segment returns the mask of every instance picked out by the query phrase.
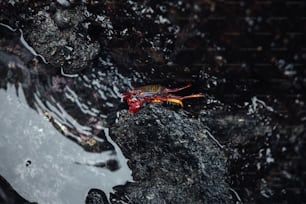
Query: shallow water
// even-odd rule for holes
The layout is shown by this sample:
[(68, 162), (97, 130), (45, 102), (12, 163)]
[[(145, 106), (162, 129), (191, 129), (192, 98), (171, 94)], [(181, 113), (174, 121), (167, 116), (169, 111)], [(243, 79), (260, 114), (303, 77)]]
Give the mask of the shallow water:
[[(10, 84), (6, 91), (0, 90), (1, 105), (0, 116), (2, 119), (0, 126), (1, 130), (0, 145), (0, 159), (2, 164), (0, 167), (0, 173), (12, 186), (20, 195), (29, 201), (41, 203), (80, 203), (85, 200), (86, 195), (91, 188), (95, 188), (103, 190), (108, 195), (113, 191), (112, 187), (125, 184), (128, 181), (132, 181), (131, 171), (127, 165), (127, 161), (116, 144), (112, 140), (108, 133), (108, 128), (103, 128), (105, 139), (112, 145), (114, 149), (97, 153), (90, 153), (85, 151), (79, 146), (61, 135), (44, 116), (41, 112), (37, 112), (29, 108), (27, 104), (21, 89), (18, 90), (20, 96), (17, 97), (15, 88)], [(119, 168), (115, 170), (95, 165), (105, 163), (109, 161), (116, 161)]]
[[(120, 93), (119, 88), (131, 88), (131, 80), (125, 78), (109, 64), (104, 64), (103, 59), (99, 62), (105, 66), (103, 73), (98, 71), (93, 75), (90, 71), (81, 76), (69, 78), (60, 75), (54, 76), (41, 76), (36, 72), (29, 71), (35, 69), (22, 63), (20, 56), (8, 57), (1, 51), (1, 78), (2, 89), (0, 89), (0, 98), (1, 102), (0, 113), (1, 121), (0, 158), (1, 162), (0, 173), (19, 195), (31, 202), (46, 203), (84, 203), (86, 196), (90, 189), (101, 189), (108, 198), (114, 186), (123, 185), (127, 182), (133, 182), (131, 171), (127, 165), (127, 160), (109, 134), (107, 117), (111, 117), (115, 119), (117, 107), (120, 103)], [(93, 138), (94, 144), (89, 142), (87, 138)], [(46, 115), (51, 116), (51, 120), (47, 119)], [(13, 68), (7, 65), (14, 64)], [(40, 82), (42, 79), (47, 81)], [(24, 81), (20, 84), (19, 80)], [(23, 43), (19, 41), (22, 47)]]
[[(107, 173), (111, 176), (122, 171), (121, 183), (132, 179), (125, 159), (107, 134), (107, 127), (116, 120), (117, 111), (127, 107), (120, 101), (120, 93), (137, 86), (155, 83), (171, 87), (177, 87), (192, 82), (194, 87), (183, 94), (202, 92), (208, 96), (205, 100), (187, 102), (185, 109), (200, 117), (209, 127), (213, 135), (229, 148), (229, 182), (244, 202), (305, 202), (305, 123), (306, 117), (305, 100), (305, 19), (304, 15), (305, 3), (298, 1), (292, 3), (258, 2), (225, 1), (215, 2), (207, 1), (181, 2), (175, 3), (169, 2), (157, 3), (149, 1), (146, 5), (129, 0), (128, 3), (117, 4), (113, 2), (86, 6), (86, 15), (98, 17), (89, 23), (88, 33), (90, 37), (100, 42), (104, 47), (94, 65), (83, 71), (81, 75), (71, 78), (59, 74), (48, 77), (44, 63), (36, 75), (31, 72), (29, 77), (24, 68), (34, 68), (21, 63), (29, 59), (32, 55), (18, 56), (7, 60), (17, 62), (18, 71), (8, 71), (8, 66), (1, 67), (1, 88), (7, 87), (7, 91), (1, 90), (1, 102), (8, 104), (1, 107), (1, 114), (11, 119), (7, 132), (16, 132), (14, 140), (4, 139), (2, 146), (22, 143), (23, 129), (30, 131), (36, 126), (27, 121), (19, 121), (26, 114), (38, 120), (37, 138), (44, 138), (57, 146), (59, 142), (67, 145), (64, 151), (70, 150), (75, 153), (62, 161), (54, 159), (55, 166), (71, 168), (78, 166), (82, 172), (95, 170), (97, 176)], [(9, 174), (9, 166), (26, 174), (32, 166), (47, 163), (33, 154), (32, 158), (22, 156), (30, 153), (23, 152), (14, 164), (7, 158), (2, 158), (8, 163), (7, 168), (2, 167)], [(111, 172), (106, 168), (97, 168), (85, 162), (95, 160), (95, 156), (105, 158), (98, 162), (114, 159), (119, 163), (117, 171)], [(54, 119), (69, 129), (69, 135), (64, 136), (46, 120), (43, 111), (49, 111)], [(26, 188), (16, 187), (14, 180), (0, 172), (18, 192), (28, 199), (29, 192), (21, 193)], [(32, 150), (36, 140), (28, 140), (25, 148), (17, 149), (21, 151)], [(98, 145), (91, 146), (83, 139), (92, 135)], [(79, 199), (84, 199), (91, 185), (87, 186), (79, 180), (84, 185)], [(108, 193), (116, 182), (108, 186), (101, 185), (97, 187)], [(10, 84), (18, 85), (19, 98)], [(13, 106), (8, 105), (9, 98), (17, 103)], [(16, 123), (23, 124), (22, 128), (13, 128)], [(15, 107), (22, 107), (19, 113), (15, 113)], [(53, 179), (62, 177), (52, 172)], [(52, 136), (46, 138), (46, 129)], [(58, 152), (49, 153), (54, 157)], [(27, 168), (27, 160), (32, 162)], [(63, 176), (67, 169), (62, 170)], [(75, 177), (81, 176), (76, 173)]]

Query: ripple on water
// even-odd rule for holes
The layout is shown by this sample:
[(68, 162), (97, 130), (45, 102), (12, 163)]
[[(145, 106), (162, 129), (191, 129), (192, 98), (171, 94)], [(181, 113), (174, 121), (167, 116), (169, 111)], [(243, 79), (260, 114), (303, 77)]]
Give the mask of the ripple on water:
[[(13, 86), (8, 85), (7, 91), (0, 89), (0, 97), (1, 101), (0, 116), (3, 122), (0, 123), (1, 134), (0, 141), (1, 146), (0, 153), (0, 160), (2, 164), (0, 167), (0, 173), (12, 186), (17, 192), (27, 200), (42, 203), (83, 203), (90, 188), (97, 188), (103, 190), (108, 196), (114, 186), (121, 185), (132, 180), (131, 173), (126, 160), (118, 146), (112, 140), (109, 135), (107, 128), (103, 128), (106, 138), (113, 146), (115, 150), (110, 150), (99, 153), (91, 153), (84, 151), (81, 147), (62, 136), (43, 115), (42, 111), (36, 112), (27, 105), (22, 89), (18, 89), (19, 97), (16, 94)], [(97, 164), (107, 164), (110, 161), (117, 161), (120, 168), (114, 171)]]

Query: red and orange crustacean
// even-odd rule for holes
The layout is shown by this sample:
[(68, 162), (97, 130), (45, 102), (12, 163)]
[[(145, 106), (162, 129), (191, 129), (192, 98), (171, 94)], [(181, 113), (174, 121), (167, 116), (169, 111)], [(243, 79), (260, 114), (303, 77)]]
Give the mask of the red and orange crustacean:
[(164, 103), (164, 102), (178, 105), (183, 108), (183, 104), (182, 100), (192, 98), (197, 98), (204, 97), (204, 95), (202, 94), (197, 94), (186, 96), (177, 96), (170, 93), (172, 93), (177, 92), (190, 87), (192, 85), (190, 84), (189, 84), (185, 86), (180, 88), (169, 89), (159, 85), (149, 85), (140, 87), (123, 94), (123, 99), (126, 100), (129, 107), (129, 112), (132, 113), (137, 113), (144, 105), (152, 103)]

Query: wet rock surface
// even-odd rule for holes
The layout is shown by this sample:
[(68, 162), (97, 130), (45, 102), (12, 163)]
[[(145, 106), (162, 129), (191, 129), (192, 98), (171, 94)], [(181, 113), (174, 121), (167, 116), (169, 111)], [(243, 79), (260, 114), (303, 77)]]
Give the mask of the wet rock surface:
[(97, 42), (92, 42), (85, 36), (78, 31), (84, 21), (83, 8), (77, 7), (72, 10), (59, 10), (54, 13), (47, 12), (44, 8), (35, 15), (33, 17), (31, 30), (26, 30), (25, 34), (28, 41), (35, 49), (39, 53), (46, 58), (47, 62), (51, 63), (55, 67), (59, 67), (63, 69), (64, 73), (71, 74), (79, 73), (83, 69), (89, 66), (92, 66), (92, 60), (95, 59), (100, 51), (100, 44)]
[[(4, 14), (0, 16), (0, 21), (7, 22), (12, 26), (18, 22), (22, 25), (15, 25), (23, 28), (24, 35), (29, 44), (33, 47), (35, 51), (43, 56), (47, 62), (51, 64), (59, 73), (61, 69), (65, 74), (73, 74), (78, 73), (87, 67), (92, 65), (93, 60), (97, 57), (100, 51), (100, 44), (96, 41), (91, 40), (87, 34), (83, 32), (86, 28), (86, 18), (84, 14), (86, 7), (81, 5), (69, 9), (51, 1), (44, 2), (34, 1), (18, 2), (1, 2), (1, 10)], [(12, 18), (11, 13), (13, 8), (17, 8), (21, 14)]]
[[(125, 186), (115, 187), (117, 193), (110, 194), (114, 202), (167, 202), (165, 194), (178, 203), (182, 201), (191, 202), (208, 201), (189, 189), (202, 191), (209, 182), (216, 184), (213, 192), (207, 191), (207, 197), (217, 194), (220, 201), (226, 200), (229, 186), (234, 189), (243, 202), (306, 203), (305, 172), (305, 146), (306, 142), (305, 125), (306, 112), (305, 31), (305, 2), (301, 1), (196, 1), (144, 1), (30, 1), (11, 0), (0, 2), (0, 22), (13, 28), (22, 30), (24, 39), (50, 63), (45, 65), (20, 43), (20, 32), (0, 28), (0, 69), (1, 90), (8, 90), (11, 84), (23, 88), (27, 104), (36, 111), (48, 110), (57, 121), (69, 127), (69, 141), (83, 147), (80, 151), (99, 153), (109, 151), (119, 151), (103, 129), (111, 126), (116, 118), (116, 111), (127, 108), (120, 102), (120, 93), (138, 86), (155, 83), (170, 87), (179, 87), (188, 83), (193, 83), (192, 93), (202, 92), (206, 94), (206, 100), (186, 102), (185, 110), (199, 116), (198, 120), (182, 111), (171, 113), (163, 107), (147, 106), (140, 115), (131, 116), (122, 111), (120, 121), (113, 128), (111, 137), (119, 144), (133, 169), (136, 182), (130, 182)], [(111, 190), (97, 189), (91, 185), (88, 189), (87, 203), (106, 203)], [(208, 139), (200, 140), (198, 135), (186, 135), (206, 128), (226, 147), (228, 160), (223, 159), (224, 152)], [(121, 163), (111, 157), (101, 162), (85, 163), (85, 169), (90, 166), (102, 168), (106, 171), (116, 172), (122, 168)], [(0, 197), (20, 200), (18, 193), (5, 191), (12, 187), (1, 179)], [(208, 180), (204, 170), (215, 173), (221, 177)], [(61, 69), (67, 74), (79, 74), (74, 79), (60, 74)], [(205, 168), (200, 166), (205, 158), (208, 162)], [(220, 164), (211, 163), (214, 157)], [(91, 141), (99, 141), (93, 147)], [(15, 124), (21, 124), (17, 117)], [(78, 182), (83, 184), (86, 179)], [(10, 164), (9, 160), (3, 166)], [(228, 177), (222, 177), (228, 172)]]
[[(127, 111), (122, 111), (117, 123), (111, 129), (113, 138), (121, 148), (124, 154), (130, 159), (128, 164), (133, 171), (133, 177), (135, 181), (122, 188), (123, 198), (126, 197), (132, 203), (229, 203), (233, 202), (230, 193), (228, 184), (226, 182), (227, 168), (225, 155), (223, 151), (206, 133), (207, 127), (197, 119), (192, 119), (183, 111), (174, 111), (161, 106), (150, 105), (146, 107), (134, 116), (127, 113)], [(115, 189), (120, 192), (120, 188)]]

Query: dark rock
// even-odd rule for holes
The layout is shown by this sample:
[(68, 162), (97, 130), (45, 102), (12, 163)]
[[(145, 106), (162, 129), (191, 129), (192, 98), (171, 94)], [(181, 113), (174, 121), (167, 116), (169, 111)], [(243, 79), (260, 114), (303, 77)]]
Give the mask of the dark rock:
[(76, 7), (72, 10), (66, 11), (59, 10), (53, 15), (43, 10), (38, 12), (33, 18), (33, 25), (31, 29), (26, 31), (26, 35), (27, 39), (37, 52), (44, 56), (49, 63), (56, 67), (64, 68), (64, 72), (70, 74), (76, 73), (89, 66), (92, 60), (97, 57), (100, 50), (100, 46), (98, 42), (90, 42), (85, 36), (78, 33), (77, 31), (84, 18), (82, 7)]
[(105, 193), (103, 191), (96, 189), (91, 189), (88, 193), (88, 195), (87, 195), (85, 203), (88, 204), (103, 204), (107, 203), (107, 199)]
[[(0, 61), (4, 61), (6, 60), (2, 58), (11, 58), (15, 57), (15, 58), (19, 57), (20, 64), (26, 64), (31, 61), (34, 57), (34, 54), (28, 51), (25, 45), (24, 47), (24, 42), (21, 42), (21, 34), (18, 30), (14, 30), (8, 26), (4, 24), (0, 23), (0, 37), (1, 35), (0, 42), (0, 50), (4, 53), (6, 53), (7, 57), (1, 57)], [(12, 54), (9, 56), (7, 55)]]
[(189, 118), (185, 112), (181, 110), (177, 112), (173, 111), (161, 106), (149, 105), (135, 115), (130, 115), (126, 111), (122, 111), (118, 122), (112, 129), (113, 138), (122, 149), (124, 154), (130, 159), (129, 164), (133, 172), (134, 183), (130, 183), (123, 187), (119, 187), (116, 189), (119, 194), (113, 195), (114, 199), (120, 197), (127, 197), (131, 203), (230, 203), (232, 198), (229, 193), (229, 185), (225, 182), (227, 172), (225, 155), (221, 148), (205, 133), (206, 126), (198, 120)]
[(64, 73), (71, 74), (77, 73), (79, 72), (87, 67), (92, 65), (92, 60), (96, 58), (100, 51), (100, 44), (96, 41), (90, 40), (86, 33), (86, 18), (85, 14), (86, 6), (81, 5), (68, 8), (64, 8), (60, 5), (50, 1), (43, 2), (29, 1), (25, 1), (21, 2), (17, 1), (10, 1), (9, 3), (5, 2), (0, 2), (0, 21), (14, 28), (21, 28), (24, 33), (24, 38), (35, 51), (46, 59), (46, 61), (54, 67), (64, 69)]
[[(115, 92), (147, 84), (177, 85), (181, 83), (193, 83), (194, 93), (201, 92), (207, 95), (205, 102), (191, 108), (201, 111), (201, 122), (187, 119), (183, 112), (175, 113), (162, 108), (147, 107), (134, 117), (122, 115), (120, 121), (113, 129), (114, 136), (129, 158), (136, 182), (119, 188), (113, 197), (120, 201), (144, 203), (159, 203), (171, 201), (176, 203), (209, 202), (211, 197), (197, 193), (203, 191), (209, 182), (216, 183), (225, 178), (222, 172), (229, 174), (231, 186), (240, 195), (243, 202), (250, 203), (306, 203), (305, 192), (305, 146), (306, 142), (305, 125), (305, 102), (306, 72), (304, 68), (306, 56), (304, 50), (300, 48), (305, 46), (303, 35), (306, 27), (303, 21), (306, 3), (298, 2), (290, 4), (283, 2), (260, 4), (256, 1), (230, 3), (226, 1), (138, 1), (86, 1), (64, 0), (51, 1), (23, 0), (0, 1), (0, 22), (23, 30), (26, 41), (56, 68), (62, 67), (66, 73), (78, 72), (91, 63), (99, 51), (100, 46), (104, 48), (96, 64), (87, 71), (88, 82), (55, 77), (50, 96), (61, 103), (79, 124), (86, 124), (87, 116), (81, 112), (78, 105), (73, 108), (69, 98), (65, 97), (64, 87), (67, 83), (75, 91), (79, 100), (88, 102), (103, 116), (118, 109), (118, 97), (109, 86), (118, 87)], [(0, 70), (0, 87), (5, 87), (5, 79), (12, 83), (22, 80), (26, 95), (30, 107), (34, 107), (35, 90), (43, 94), (42, 82), (48, 82), (49, 71), (34, 68), (29, 72), (26, 65), (32, 62), (33, 54), (25, 50), (18, 41), (20, 32), (0, 32), (0, 65), (9, 68)], [(196, 133), (205, 128), (203, 124), (207, 125), (211, 131), (228, 149), (228, 172), (224, 167), (223, 154), (208, 137), (201, 141)], [(94, 166), (116, 171), (120, 166), (113, 160), (108, 163), (99, 163)], [(215, 171), (212, 161), (215, 153), (222, 168)], [(86, 147), (86, 151), (97, 152), (107, 149), (108, 145), (101, 148)], [(214, 173), (219, 178), (207, 178), (205, 171)], [(102, 99), (96, 97), (100, 91), (107, 96)], [(218, 111), (213, 101), (220, 101)], [(107, 86), (95, 86), (92, 82), (97, 82)], [(25, 86), (25, 81), (34, 86)], [(107, 121), (116, 120), (108, 116)], [(217, 195), (222, 202), (224, 197)], [(36, 77), (38, 71), (43, 74)], [(205, 168), (200, 166), (205, 161)], [(116, 104), (110, 108), (109, 103)], [(93, 197), (100, 195), (93, 193)], [(118, 71), (119, 75), (113, 74)]]

